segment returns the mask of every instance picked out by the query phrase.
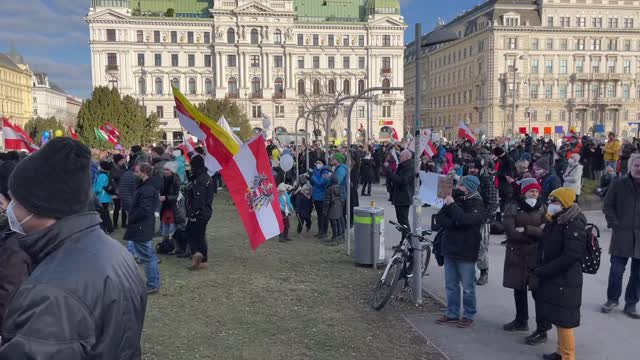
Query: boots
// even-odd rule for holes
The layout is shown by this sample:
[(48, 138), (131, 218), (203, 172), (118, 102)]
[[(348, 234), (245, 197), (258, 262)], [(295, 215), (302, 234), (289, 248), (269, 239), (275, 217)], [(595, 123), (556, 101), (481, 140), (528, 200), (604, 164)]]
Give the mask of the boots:
[(193, 255), (192, 260), (192, 264), (189, 269), (193, 271), (198, 270), (202, 267), (201, 266), (203, 260), (203, 256), (201, 253), (197, 252)]
[(635, 305), (626, 305), (624, 309), (624, 313), (629, 317), (633, 319), (640, 319), (640, 313), (639, 315), (637, 311)]
[(604, 313), (609, 313), (612, 311), (619, 305), (618, 302), (610, 300), (609, 300), (602, 306), (601, 311)]
[(526, 344), (534, 346), (535, 345), (544, 344), (547, 340), (547, 330), (537, 329), (536, 331), (527, 337), (525, 339)]
[(476, 284), (476, 285), (481, 286), (483, 286), (487, 284), (488, 282), (488, 270), (482, 270), (480, 276), (477, 281)]
[(503, 326), (504, 331), (512, 332), (519, 331), (529, 331), (529, 329), (528, 325), (526, 321), (525, 322), (517, 320), (515, 320)]

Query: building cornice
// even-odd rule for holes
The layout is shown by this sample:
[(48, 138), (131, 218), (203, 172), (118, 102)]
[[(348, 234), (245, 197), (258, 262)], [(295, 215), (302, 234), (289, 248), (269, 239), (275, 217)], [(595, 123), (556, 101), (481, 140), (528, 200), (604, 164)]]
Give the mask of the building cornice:
[(142, 25), (165, 26), (188, 26), (193, 27), (210, 26), (214, 23), (212, 18), (203, 19), (199, 21), (194, 21), (193, 19), (185, 20), (167, 20), (158, 18), (156, 19), (140, 18), (118, 19), (92, 19), (84, 18), (89, 25), (94, 24), (110, 24), (133, 25)]

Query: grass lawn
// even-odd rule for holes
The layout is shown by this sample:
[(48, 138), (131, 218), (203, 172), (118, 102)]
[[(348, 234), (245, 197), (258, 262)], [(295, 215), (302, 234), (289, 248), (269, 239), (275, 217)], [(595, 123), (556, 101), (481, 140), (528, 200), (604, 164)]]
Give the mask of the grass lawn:
[(244, 228), (226, 192), (214, 199), (214, 216), (208, 227), (209, 257), (209, 271), (189, 272), (187, 260), (163, 256), (160, 266), (162, 284), (160, 293), (149, 297), (142, 344), (144, 359), (332, 359), (441, 359), (440, 355), (403, 320), (402, 316), (437, 309), (438, 305), (428, 302), (420, 309), (397, 301), (378, 313), (368, 308), (368, 298), (379, 271), (353, 265), (343, 246), (333, 248), (325, 246), (309, 234), (299, 238), (293, 231), (293, 242), (283, 244), (272, 240), (252, 254)]

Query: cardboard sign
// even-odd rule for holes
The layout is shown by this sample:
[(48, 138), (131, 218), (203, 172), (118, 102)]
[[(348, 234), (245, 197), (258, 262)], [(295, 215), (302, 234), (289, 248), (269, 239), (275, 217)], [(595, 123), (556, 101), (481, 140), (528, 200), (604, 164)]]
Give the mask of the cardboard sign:
[(444, 199), (452, 194), (453, 186), (453, 179), (450, 177), (430, 172), (420, 171), (419, 175), (421, 183), (420, 188), (420, 195), (422, 203), (425, 204), (425, 203), (437, 208), (441, 208), (444, 204)]

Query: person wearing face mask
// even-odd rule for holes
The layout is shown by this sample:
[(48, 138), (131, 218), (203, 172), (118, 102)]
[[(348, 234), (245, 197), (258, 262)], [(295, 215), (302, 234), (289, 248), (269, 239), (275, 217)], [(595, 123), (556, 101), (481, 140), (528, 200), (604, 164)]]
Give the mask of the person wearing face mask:
[[(466, 328), (472, 325), (477, 311), (475, 290), (476, 280), (476, 274), (475, 269), (481, 241), (481, 226), (485, 218), (485, 210), (483, 202), (478, 190), (480, 182), (476, 176), (463, 176), (458, 184), (452, 195), (445, 198), (445, 204), (435, 217), (435, 222), (444, 229), (445, 235), (442, 245), (442, 253), (444, 260), (445, 279), (447, 296), (447, 309), (445, 314), (435, 322), (438, 324), (454, 324), (461, 328)], [(460, 320), (461, 294), (461, 284), (463, 296), (463, 316)]]
[(94, 211), (88, 211), (89, 207), (93, 208), (90, 175), (91, 152), (85, 145), (66, 137), (58, 137), (51, 140), (39, 150), (18, 163), (9, 179), (10, 204), (7, 208), (7, 217), (12, 231), (24, 235), (19, 238), (21, 246), (30, 257), (34, 270), (13, 296), (5, 313), (0, 350), (0, 359), (123, 359), (132, 360), (141, 358), (140, 342), (146, 307), (147, 293), (136, 264), (125, 248), (100, 229), (100, 216)]
[(6, 209), (11, 200), (8, 187), (8, 179), (16, 164), (14, 161), (3, 161), (0, 165), (0, 230), (3, 234), (0, 238), (0, 339), (2, 336), (2, 326), (5, 313), (8, 305), (11, 299), (23, 281), (25, 281), (31, 272), (32, 268), (31, 260), (27, 253), (21, 249), (19, 242), (19, 236), (11, 232), (6, 215)]
[(581, 194), (583, 167), (580, 163), (580, 155), (576, 154), (572, 154), (568, 160), (568, 165), (563, 175), (563, 179), (564, 181), (563, 186), (571, 188), (576, 192), (576, 202), (577, 202)]
[(587, 221), (579, 206), (575, 202), (575, 191), (571, 188), (562, 187), (553, 191), (549, 196), (549, 203), (546, 216), (548, 222), (544, 226), (539, 243), (537, 268), (533, 271), (538, 280), (536, 300), (540, 312), (536, 314), (557, 327), (558, 347), (555, 353), (544, 355), (543, 358), (549, 360), (576, 360), (576, 350), (573, 329), (580, 325), (580, 311), (582, 300), (583, 272), (582, 267), (582, 260), (586, 249), (585, 244)]
[(534, 175), (540, 185), (542, 189), (540, 199), (543, 203), (547, 203), (549, 194), (556, 189), (562, 186), (560, 178), (552, 172), (550, 166), (549, 162), (546, 157), (542, 157), (534, 162), (533, 167)]
[[(507, 241), (504, 265), (503, 284), (505, 288), (513, 289), (516, 309), (515, 320), (503, 326), (504, 331), (528, 331), (528, 298), (527, 289), (532, 289), (533, 299), (537, 299), (534, 288), (536, 279), (533, 272), (537, 264), (537, 255), (538, 243), (543, 230), (539, 227), (545, 222), (546, 205), (539, 200), (541, 188), (534, 178), (525, 178), (520, 181), (521, 196), (506, 208), (503, 220)], [(536, 331), (526, 338), (525, 342), (530, 345), (537, 345), (547, 341), (547, 332), (551, 327), (549, 323), (543, 320), (537, 301), (536, 304)]]

